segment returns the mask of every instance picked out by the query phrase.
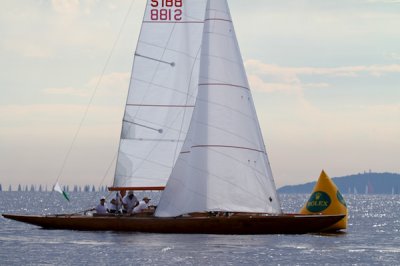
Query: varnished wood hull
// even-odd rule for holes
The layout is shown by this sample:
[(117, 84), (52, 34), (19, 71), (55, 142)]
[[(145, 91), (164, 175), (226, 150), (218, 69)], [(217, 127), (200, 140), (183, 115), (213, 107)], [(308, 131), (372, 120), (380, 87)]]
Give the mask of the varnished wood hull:
[(300, 234), (318, 232), (322, 232), (327, 228), (342, 219), (345, 215), (303, 215), (295, 214), (263, 216), (243, 215), (227, 217), (191, 217), (159, 218), (151, 216), (144, 217), (126, 216), (94, 216), (72, 215), (51, 215), (43, 216), (2, 214), (6, 218), (35, 225), (48, 229), (63, 229), (93, 231), (123, 231), (136, 232), (159, 233), (206, 234)]

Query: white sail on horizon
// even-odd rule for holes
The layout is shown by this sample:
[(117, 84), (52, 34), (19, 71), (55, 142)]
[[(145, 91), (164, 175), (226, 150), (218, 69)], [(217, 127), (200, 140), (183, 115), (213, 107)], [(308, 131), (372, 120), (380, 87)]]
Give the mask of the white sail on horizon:
[(281, 213), (281, 209), (263, 141), (245, 71), (226, 0), (208, 0), (202, 42), (202, 49), (200, 59), (200, 73), (198, 94), (187, 138), (160, 200), (155, 215), (159, 217), (170, 217), (198, 211), (223, 211), (246, 212)]

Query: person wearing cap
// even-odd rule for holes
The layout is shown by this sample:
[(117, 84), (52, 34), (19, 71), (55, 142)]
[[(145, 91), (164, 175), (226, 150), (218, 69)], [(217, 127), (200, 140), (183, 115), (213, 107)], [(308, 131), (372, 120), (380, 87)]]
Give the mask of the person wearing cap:
[(103, 195), (100, 200), (100, 204), (96, 206), (95, 211), (96, 209), (96, 213), (100, 214), (104, 214), (107, 213), (107, 207), (105, 203), (106, 199)]
[(134, 195), (133, 191), (129, 191), (127, 195), (122, 199), (122, 204), (124, 208), (123, 211), (125, 213), (132, 213), (133, 209), (139, 204), (139, 202), (135, 195)]
[(144, 197), (134, 209), (133, 208), (133, 213), (140, 213), (144, 211), (144, 210), (148, 208), (148, 204), (151, 199), (147, 197)]

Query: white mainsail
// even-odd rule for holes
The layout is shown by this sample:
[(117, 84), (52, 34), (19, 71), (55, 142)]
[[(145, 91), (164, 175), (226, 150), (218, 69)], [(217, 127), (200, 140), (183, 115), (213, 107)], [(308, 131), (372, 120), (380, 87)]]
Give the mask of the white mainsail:
[(180, 151), (187, 132), (194, 105), (199, 75), (199, 60), (201, 39), (204, 23), (206, 0), (176, 0), (172, 1), (156, 0), (148, 0), (137, 46), (123, 121), (120, 143), (113, 187), (153, 187), (165, 185)]
[(200, 60), (200, 75), (197, 99), (188, 134), (183, 147), (160, 200), (155, 215), (159, 217), (170, 217), (192, 212), (205, 211), (263, 212), (272, 213), (281, 213), (280, 203), (277, 194), (247, 79), (226, 0), (209, 0), (207, 4)]

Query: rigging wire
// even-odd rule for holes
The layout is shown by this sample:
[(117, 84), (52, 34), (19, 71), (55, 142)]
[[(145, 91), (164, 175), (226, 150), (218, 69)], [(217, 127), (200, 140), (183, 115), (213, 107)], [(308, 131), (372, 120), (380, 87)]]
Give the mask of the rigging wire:
[[(67, 162), (69, 158), (78, 136), (82, 128), (83, 124), (87, 117), (90, 108), (99, 86), (100, 85), (105, 74), (105, 72), (108, 66), (117, 44), (120, 38), (122, 32), (124, 28), (128, 17), (136, 0), (132, 0), (124, 18), (119, 31), (109, 53), (104, 66), (101, 72), (100, 78), (98, 79), (88, 103), (86, 107), (83, 115), (80, 121), (76, 132), (75, 133), (71, 143), (64, 158), (59, 172), (55, 184), (59, 181), (59, 180), (65, 168)], [(114, 161), (116, 159), (113, 159), (113, 163)], [(108, 174), (109, 169), (107, 169)]]

